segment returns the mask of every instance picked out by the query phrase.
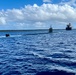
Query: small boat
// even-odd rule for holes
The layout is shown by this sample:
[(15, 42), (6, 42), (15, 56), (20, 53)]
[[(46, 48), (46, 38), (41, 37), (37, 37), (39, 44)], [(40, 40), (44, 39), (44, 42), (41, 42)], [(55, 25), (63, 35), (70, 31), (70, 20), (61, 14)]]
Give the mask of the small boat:
[(66, 30), (72, 30), (72, 28), (71, 23), (69, 23), (66, 28)]
[(7, 34), (6, 33), (6, 37), (9, 37), (11, 35)]

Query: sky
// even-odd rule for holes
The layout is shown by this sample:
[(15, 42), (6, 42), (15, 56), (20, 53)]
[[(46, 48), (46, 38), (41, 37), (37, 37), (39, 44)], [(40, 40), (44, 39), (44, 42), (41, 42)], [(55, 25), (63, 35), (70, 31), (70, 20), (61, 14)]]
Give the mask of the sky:
[(51, 26), (55, 29), (65, 29), (66, 25), (69, 23), (71, 23), (73, 28), (76, 28), (76, 0), (0, 0), (0, 30), (6, 30), (11, 29), (9, 30), (24, 29), (47, 29)]

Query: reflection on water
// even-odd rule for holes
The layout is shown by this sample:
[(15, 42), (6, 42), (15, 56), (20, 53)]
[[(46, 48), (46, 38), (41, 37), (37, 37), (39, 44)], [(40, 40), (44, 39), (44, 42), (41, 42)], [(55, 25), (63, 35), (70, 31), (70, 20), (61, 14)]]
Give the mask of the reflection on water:
[(75, 75), (76, 71), (76, 30), (69, 31), (61, 30), (56, 30), (52, 33), (45, 34), (29, 35), (25, 35), (25, 32), (20, 32), (20, 35), (19, 32), (17, 36), (17, 31), (15, 35), (15, 32), (13, 32), (9, 33), (11, 32), (8, 33), (12, 35), (11, 36), (6, 38), (3, 34), (6, 34), (4, 33), (6, 32), (2, 33), (4, 32), (1, 33), (0, 31), (0, 37), (1, 35), (0, 40), (0, 75), (56, 75), (54, 74), (63, 75)]

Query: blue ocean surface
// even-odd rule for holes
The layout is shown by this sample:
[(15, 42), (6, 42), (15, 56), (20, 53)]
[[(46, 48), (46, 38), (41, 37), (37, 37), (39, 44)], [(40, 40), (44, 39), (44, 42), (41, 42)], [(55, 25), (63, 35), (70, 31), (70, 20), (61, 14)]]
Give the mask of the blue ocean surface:
[[(48, 33), (48, 30), (41, 31), (37, 30), (38, 31), (1, 31), (0, 34), (0, 75), (75, 75), (76, 73), (76, 30), (67, 31), (65, 30), (53, 30), (53, 33)], [(6, 37), (5, 34), (10, 34), (10, 37)]]

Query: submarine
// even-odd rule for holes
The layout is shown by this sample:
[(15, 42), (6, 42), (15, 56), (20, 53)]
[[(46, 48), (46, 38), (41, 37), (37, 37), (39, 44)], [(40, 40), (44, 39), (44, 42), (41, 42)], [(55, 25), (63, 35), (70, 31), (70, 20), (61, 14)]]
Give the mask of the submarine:
[(53, 32), (53, 28), (51, 26), (49, 29), (49, 33), (52, 33)]
[(71, 23), (69, 23), (66, 28), (66, 30), (72, 30), (72, 28)]

